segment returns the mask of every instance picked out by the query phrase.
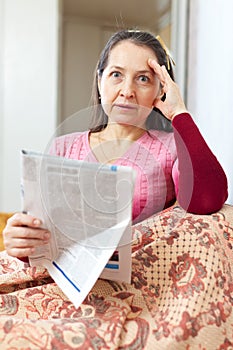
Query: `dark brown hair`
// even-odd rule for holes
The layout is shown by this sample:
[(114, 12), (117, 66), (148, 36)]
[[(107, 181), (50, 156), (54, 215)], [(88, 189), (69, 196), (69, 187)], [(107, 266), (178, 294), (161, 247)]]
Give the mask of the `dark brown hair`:
[[(93, 113), (91, 122), (90, 127), (90, 132), (95, 132), (103, 130), (106, 126), (108, 122), (108, 118), (103, 109), (100, 103), (100, 96), (98, 86), (98, 78), (102, 76), (103, 72), (106, 67), (108, 63), (109, 55), (112, 49), (120, 42), (126, 40), (130, 41), (139, 46), (145, 46), (153, 50), (157, 58), (159, 64), (165, 66), (170, 76), (174, 81), (174, 74), (172, 68), (171, 62), (168, 63), (169, 58), (158, 40), (150, 33), (142, 31), (132, 30), (122, 30), (112, 35), (105, 46), (101, 54), (94, 73), (94, 78), (92, 92), (92, 97)], [(172, 131), (171, 122), (166, 119), (163, 115), (161, 111), (156, 108), (154, 108), (148, 117), (146, 125), (148, 129), (156, 129), (161, 130)]]

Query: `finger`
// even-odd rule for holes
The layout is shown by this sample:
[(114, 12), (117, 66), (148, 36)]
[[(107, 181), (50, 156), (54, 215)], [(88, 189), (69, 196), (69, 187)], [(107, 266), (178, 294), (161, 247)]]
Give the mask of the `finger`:
[(46, 244), (50, 241), (47, 240), (33, 239), (13, 238), (15, 239), (9, 240), (7, 241), (5, 246), (6, 246), (7, 249), (18, 248), (32, 248), (41, 246)]
[(167, 83), (170, 83), (168, 82), (172, 83), (173, 81), (167, 70), (165, 66), (164, 65), (160, 68), (162, 68), (162, 72), (163, 76)]
[(37, 228), (39, 229), (22, 226), (14, 227), (8, 228), (6, 227), (3, 232), (4, 239), (21, 239), (19, 238), (26, 239), (32, 239), (37, 240), (48, 241), (50, 237), (50, 232), (48, 231), (49, 230)]
[(155, 75), (160, 75), (161, 73), (161, 67), (156, 60), (152, 59), (148, 59), (148, 64), (151, 69), (157, 74)]
[[(154, 70), (154, 72), (159, 80), (160, 80), (160, 91), (157, 97), (163, 101), (166, 99), (166, 94), (168, 90), (167, 84), (167, 80), (165, 78), (162, 68), (157, 62), (156, 60), (149, 59), (148, 62), (149, 66)], [(157, 98), (155, 101), (155, 105), (157, 100)]]
[(37, 227), (41, 226), (42, 222), (41, 220), (33, 216), (27, 214), (21, 213), (17, 213), (8, 219), (7, 224), (7, 225), (14, 226), (28, 226)]
[[(33, 237), (35, 238), (10, 237), (6, 235), (4, 235), (4, 243), (5, 249), (9, 255), (11, 255), (15, 257), (23, 257), (28, 256), (33, 254), (35, 250), (35, 248), (49, 243), (49, 239), (50, 235), (49, 232), (45, 232), (41, 230), (36, 230), (34, 228)], [(31, 231), (27, 230), (26, 235), (29, 236), (31, 235)], [(19, 236), (20, 236), (24, 235), (20, 231)], [(37, 232), (37, 231), (39, 231), (39, 236)], [(43, 234), (41, 233), (44, 232)]]
[(168, 86), (171, 80), (170, 77), (170, 75), (169, 75), (165, 66), (161, 66), (161, 71), (162, 81), (164, 92), (167, 93), (168, 91)]
[(13, 257), (21, 258), (26, 257), (27, 257), (33, 254), (35, 250), (34, 248), (22, 248), (24, 249), (17, 248), (13, 248), (8, 250), (7, 249), (7, 254)]
[(148, 65), (152, 68), (157, 77), (160, 81), (161, 84), (164, 89), (167, 84), (166, 76), (164, 74), (163, 70), (163, 66), (160, 66), (157, 62), (156, 60), (149, 59), (148, 61)]

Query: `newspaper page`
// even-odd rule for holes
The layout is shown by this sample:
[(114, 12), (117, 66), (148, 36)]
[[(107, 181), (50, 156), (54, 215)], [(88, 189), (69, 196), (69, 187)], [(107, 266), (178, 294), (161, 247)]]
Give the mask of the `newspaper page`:
[(42, 154), (30, 151), (22, 150), (21, 154), (22, 174), (21, 180), (22, 188), (22, 199), (23, 211), (35, 216), (41, 219), (44, 227), (51, 231), (51, 239), (47, 245), (36, 248), (34, 254), (28, 258), (31, 265), (42, 265), (46, 267), (51, 276), (76, 307), (80, 305), (99, 277), (108, 279), (124, 281), (130, 283), (131, 277), (131, 230), (132, 200), (135, 176), (134, 170), (129, 167), (110, 165), (67, 159), (61, 157)]

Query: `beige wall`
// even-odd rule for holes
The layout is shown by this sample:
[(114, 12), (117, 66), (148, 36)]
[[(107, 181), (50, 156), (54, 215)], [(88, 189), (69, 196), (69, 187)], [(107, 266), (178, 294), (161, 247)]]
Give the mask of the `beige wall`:
[(166, 45), (170, 50), (171, 46), (171, 25), (166, 25), (166, 26), (162, 28), (158, 31), (158, 35), (160, 35), (160, 36), (163, 40)]
[[(88, 107), (89, 105), (91, 93), (94, 68), (95, 68), (101, 48), (103, 32), (97, 24), (77, 18), (72, 18), (70, 19), (66, 19), (63, 23), (63, 50), (62, 54), (61, 103), (61, 119), (62, 121), (76, 114), (79, 119), (79, 130), (87, 129), (88, 121), (81, 117), (79, 112)], [(69, 132), (69, 128), (72, 129), (72, 126), (65, 125), (69, 122), (67, 121), (63, 125), (62, 132)]]
[(0, 87), (1, 91), (0, 100), (1, 125), (0, 134), (1, 175), (0, 188), (0, 211), (15, 211), (21, 209), (20, 186), (20, 149), (25, 148), (37, 151), (43, 151), (54, 132), (57, 120), (58, 54), (59, 0), (19, 0), (0, 0), (0, 37), (1, 41), (0, 62)]

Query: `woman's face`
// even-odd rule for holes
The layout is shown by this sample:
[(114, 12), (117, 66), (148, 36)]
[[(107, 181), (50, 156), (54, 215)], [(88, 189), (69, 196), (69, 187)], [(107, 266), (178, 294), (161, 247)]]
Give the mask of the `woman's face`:
[(148, 64), (148, 58), (157, 59), (152, 49), (145, 46), (139, 46), (129, 41), (125, 40), (116, 45), (110, 52), (107, 66), (104, 70), (102, 75), (99, 79), (98, 83), (102, 106), (105, 112), (108, 116), (111, 122), (115, 122), (120, 124), (133, 125), (144, 127), (146, 120), (154, 105), (155, 99), (161, 97), (160, 83), (153, 70)]

